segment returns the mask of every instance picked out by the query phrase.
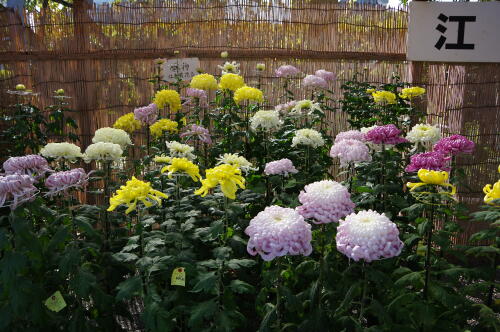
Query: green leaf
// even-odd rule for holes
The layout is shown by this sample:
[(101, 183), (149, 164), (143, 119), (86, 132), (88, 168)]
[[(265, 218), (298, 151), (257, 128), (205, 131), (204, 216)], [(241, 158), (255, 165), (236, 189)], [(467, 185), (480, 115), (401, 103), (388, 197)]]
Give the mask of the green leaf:
[(217, 308), (217, 303), (214, 298), (207, 301), (199, 303), (189, 310), (191, 311), (190, 316), (188, 323), (189, 327), (194, 327), (198, 326), (202, 323), (204, 318), (210, 318), (216, 312)]
[(230, 284), (230, 288), (235, 292), (241, 294), (249, 293), (253, 293), (254, 291), (254, 287), (248, 283), (240, 280), (232, 280)]
[(277, 319), (276, 310), (275, 306), (274, 305), (270, 303), (266, 303), (267, 310), (265, 315), (261, 322), (258, 332), (265, 332), (269, 331), (270, 322), (271, 322)]
[(142, 280), (140, 276), (134, 276), (122, 282), (116, 287), (118, 291), (117, 295), (116, 296), (117, 301), (120, 301), (125, 299), (129, 299), (136, 295), (139, 295), (142, 291)]
[(121, 262), (129, 262), (134, 261), (138, 259), (138, 256), (134, 254), (130, 253), (121, 252), (114, 254), (112, 257)]
[(76, 295), (82, 298), (87, 298), (89, 294), (90, 290), (96, 282), (96, 277), (91, 273), (82, 268), (80, 268), (74, 278), (70, 282), (72, 286), (75, 291)]
[(211, 294), (216, 294), (218, 289), (217, 284), (218, 279), (216, 273), (217, 272), (212, 271), (211, 272), (207, 272), (200, 275), (197, 282), (193, 288), (192, 292), (203, 292)]
[(403, 276), (397, 280), (394, 284), (394, 285), (398, 287), (411, 286), (418, 288), (422, 287), (424, 282), (423, 279), (423, 272), (412, 272)]
[(256, 263), (256, 261), (251, 259), (232, 259), (227, 262), (227, 266), (232, 269), (238, 269), (241, 267), (251, 267), (255, 265)]

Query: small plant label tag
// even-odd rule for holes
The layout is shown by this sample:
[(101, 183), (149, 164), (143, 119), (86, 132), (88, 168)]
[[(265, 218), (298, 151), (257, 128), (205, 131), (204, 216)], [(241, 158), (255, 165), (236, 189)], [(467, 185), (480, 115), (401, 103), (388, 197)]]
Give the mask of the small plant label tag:
[(53, 312), (58, 312), (60, 311), (67, 306), (67, 305), (60, 291), (56, 291), (55, 293), (51, 295), (48, 299), (45, 300), (45, 306), (50, 310), (55, 311)]
[(171, 285), (181, 286), (185, 286), (185, 271), (183, 267), (178, 267), (173, 270), (171, 278)]

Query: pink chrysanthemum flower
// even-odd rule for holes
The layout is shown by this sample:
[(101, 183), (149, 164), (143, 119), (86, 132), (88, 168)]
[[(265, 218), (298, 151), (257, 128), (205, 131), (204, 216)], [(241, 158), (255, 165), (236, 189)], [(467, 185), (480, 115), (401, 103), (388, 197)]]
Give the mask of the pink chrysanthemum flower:
[(206, 144), (212, 144), (211, 134), (210, 136), (209, 130), (200, 125), (192, 124), (190, 130), (183, 133), (178, 136), (182, 137), (180, 138), (188, 136), (188, 142), (191, 138), (195, 138)]
[(292, 101), (286, 103), (280, 104), (275, 106), (275, 110), (279, 112), (280, 114), (284, 114), (288, 113), (297, 105), (297, 101), (292, 100)]
[(332, 72), (327, 71), (323, 69), (322, 69), (315, 71), (315, 75), (322, 78), (326, 81), (328, 82), (330, 81), (334, 81), (336, 77), (334, 73)]
[(327, 81), (320, 77), (315, 75), (308, 75), (303, 79), (302, 83), (304, 87), (308, 87), (319, 88), (327, 89), (328, 85)]
[(450, 155), (455, 155), (461, 153), (470, 154), (475, 150), (475, 145), (472, 141), (461, 135), (451, 135), (453, 136), (443, 138), (438, 141), (434, 146), (434, 151), (437, 151), (447, 155), (452, 154)]
[(405, 138), (401, 137), (400, 138), (401, 132), (394, 124), (390, 124), (382, 126), (378, 126), (372, 129), (365, 134), (366, 140), (372, 143), (379, 144), (388, 144), (392, 145), (397, 144), (408, 142)]
[(287, 78), (292, 77), (298, 75), (301, 71), (295, 67), (291, 65), (283, 65), (276, 69), (275, 73), (277, 77), (283, 77)]
[(40, 179), (42, 177), (47, 173), (52, 171), (48, 164), (47, 160), (41, 156), (37, 155), (25, 155), (27, 156), (15, 157), (11, 157), (3, 163), (3, 169), (5, 170), (5, 174), (24, 174), (35, 177), (36, 179)]
[(405, 169), (406, 172), (416, 172), (421, 169), (425, 169), (439, 171), (450, 171), (448, 164), (450, 157), (446, 157), (445, 155), (440, 152), (432, 151), (433, 152), (428, 152), (416, 154), (410, 157), (410, 163)]
[(327, 180), (323, 180), (306, 185), (299, 195), (299, 200), (302, 205), (298, 206), (296, 209), (303, 217), (313, 219), (313, 222), (317, 224), (337, 222), (342, 218), (354, 211), (355, 204), (351, 201), (348, 189), (335, 181)]
[(153, 103), (152, 103), (147, 106), (142, 107), (134, 109), (134, 115), (135, 119), (149, 125), (151, 125), (156, 122), (159, 113), (157, 105)]
[(364, 143), (358, 140), (354, 139), (344, 139), (338, 142), (337, 142), (331, 147), (330, 154), (331, 158), (339, 157), (342, 168), (350, 163), (357, 163), (367, 161), (371, 161), (371, 157), (368, 146)]
[(357, 140), (363, 142), (365, 142), (365, 134), (358, 130), (348, 130), (350, 131), (339, 132), (335, 138), (335, 143), (345, 139), (352, 139)]
[[(204, 90), (193, 88), (187, 88), (186, 91), (186, 95), (193, 98), (198, 99), (199, 105), (203, 107), (208, 106), (207, 99), (208, 99), (207, 94), (208, 93)], [(190, 98), (187, 103), (191, 105), (191, 98)]]
[(294, 174), (298, 172), (298, 171), (294, 166), (291, 160), (290, 160), (286, 158), (282, 159), (270, 162), (265, 165), (264, 173), (267, 175), (282, 175), (287, 176), (290, 174)]
[(337, 250), (341, 252), (351, 259), (355, 261), (363, 260), (368, 262), (385, 258), (389, 258), (400, 255), (404, 243), (399, 238), (399, 232), (396, 225), (383, 214), (380, 214), (375, 211), (369, 210), (367, 211), (362, 211), (348, 215), (344, 220), (340, 220), (336, 237)]
[(312, 237), (311, 232), (311, 225), (304, 221), (303, 217), (293, 209), (276, 206), (270, 206), (261, 211), (251, 221), (245, 232), (250, 238), (247, 245), (247, 250), (249, 254), (254, 256), (258, 254), (267, 262), (277, 257), (288, 255), (302, 255), (307, 256), (311, 254), (312, 250), (311, 241)]
[(82, 168), (76, 168), (68, 171), (64, 171), (58, 172), (52, 174), (47, 178), (45, 182), (45, 186), (49, 189), (47, 196), (53, 196), (62, 193), (67, 195), (69, 188), (84, 188), (88, 183), (88, 176)]
[(15, 210), (18, 206), (25, 202), (33, 200), (38, 190), (33, 184), (33, 178), (28, 175), (22, 174), (11, 174), (4, 176), (0, 176), (0, 207), (6, 206), (10, 206), (10, 210)]

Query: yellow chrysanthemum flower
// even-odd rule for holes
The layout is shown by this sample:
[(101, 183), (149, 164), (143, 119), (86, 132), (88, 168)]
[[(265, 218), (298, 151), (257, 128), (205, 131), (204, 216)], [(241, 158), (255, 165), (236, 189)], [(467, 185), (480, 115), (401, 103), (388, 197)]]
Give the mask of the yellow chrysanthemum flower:
[(483, 189), (484, 194), (485, 192), (484, 202), (488, 204), (493, 204), (494, 199), (495, 200), (500, 199), (500, 179), (499, 181), (498, 181), (492, 186), (491, 184), (487, 184)]
[(380, 91), (376, 91), (372, 92), (372, 96), (377, 104), (392, 104), (396, 103), (396, 95), (393, 93), (389, 91), (382, 90)]
[(125, 131), (130, 134), (141, 128), (141, 122), (135, 119), (134, 115), (135, 114), (131, 112), (124, 115), (118, 118), (115, 122), (113, 126), (113, 128), (117, 129), (121, 129)]
[(195, 191), (195, 195), (200, 195), (203, 197), (207, 195), (210, 189), (214, 188), (218, 185), (220, 185), (222, 191), (225, 196), (231, 199), (235, 199), (238, 188), (245, 189), (245, 179), (241, 175), (241, 170), (236, 166), (225, 164), (206, 170), (206, 178), (201, 181), (202, 187)]
[(239, 75), (231, 73), (227, 73), (227, 74), (222, 75), (219, 85), (220, 89), (227, 89), (233, 91), (235, 91), (245, 85), (243, 77)]
[(153, 159), (153, 160), (155, 163), (159, 163), (170, 164), (172, 160), (172, 158), (168, 156), (162, 155), (158, 156), (155, 156)]
[(166, 194), (152, 188), (149, 182), (141, 181), (132, 176), (132, 179), (126, 182), (126, 185), (120, 187), (110, 199), (110, 205), (107, 211), (113, 211), (120, 205), (125, 205), (129, 208), (124, 212), (127, 214), (136, 209), (138, 201), (142, 202), (147, 207), (149, 207), (156, 203), (161, 206), (161, 198), (169, 198)]
[(419, 178), (422, 182), (418, 183), (414, 183), (408, 182), (407, 185), (410, 189), (412, 191), (419, 187), (427, 185), (437, 185), (451, 188), (451, 191), (446, 194), (453, 195), (456, 193), (456, 187), (449, 183), (447, 181), (449, 177), (449, 173), (445, 171), (437, 171), (424, 169), (420, 169), (417, 174)]
[(370, 88), (366, 90), (366, 93), (371, 94), (376, 91), (375, 89), (371, 88)]
[(186, 158), (173, 158), (170, 165), (162, 168), (161, 173), (168, 172), (168, 177), (172, 179), (173, 173), (179, 172), (188, 174), (196, 183), (201, 177), (199, 171), (199, 167)]
[(403, 99), (408, 99), (410, 100), (423, 94), (426, 92), (426, 89), (419, 87), (413, 87), (409, 88), (405, 88), (401, 90), (403, 91), (398, 95)]
[(235, 91), (234, 98), (234, 100), (237, 104), (241, 102), (246, 100), (258, 102), (263, 102), (263, 95), (262, 91), (256, 88), (246, 86), (242, 86), (244, 87), (239, 88)]
[(162, 136), (164, 131), (167, 131), (171, 133), (176, 133), (178, 130), (178, 123), (174, 121), (167, 119), (160, 119), (150, 126), (150, 131), (151, 135), (155, 138), (158, 138)]
[(213, 75), (208, 74), (204, 73), (204, 74), (195, 75), (191, 80), (190, 85), (191, 88), (194, 88), (202, 90), (216, 90), (218, 87), (217, 81)]
[(160, 109), (168, 105), (172, 111), (176, 111), (181, 109), (181, 101), (180, 96), (178, 92), (174, 90), (165, 89), (157, 92), (155, 95), (153, 102)]

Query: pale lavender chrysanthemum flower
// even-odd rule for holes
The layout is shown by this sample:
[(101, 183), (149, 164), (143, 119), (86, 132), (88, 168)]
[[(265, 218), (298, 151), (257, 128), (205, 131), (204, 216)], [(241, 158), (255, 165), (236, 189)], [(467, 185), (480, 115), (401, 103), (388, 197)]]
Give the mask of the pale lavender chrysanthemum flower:
[(320, 77), (315, 75), (308, 75), (303, 79), (302, 83), (304, 87), (322, 88), (324, 89), (328, 88), (328, 84), (327, 81)]
[(275, 73), (277, 77), (283, 77), (287, 78), (292, 77), (297, 75), (302, 72), (301, 71), (295, 67), (291, 65), (283, 65), (276, 69)]
[(209, 130), (200, 125), (192, 124), (190, 130), (180, 134), (181, 139), (183, 137), (188, 137), (188, 141), (192, 138), (196, 138), (202, 142), (208, 144), (212, 144), (211, 134), (210, 136)]
[(354, 211), (355, 204), (351, 201), (349, 192), (346, 187), (332, 180), (325, 180), (321, 181), (318, 181), (305, 186), (303, 191), (300, 192), (299, 196), (299, 200), (302, 205), (298, 206), (296, 209), (303, 217), (313, 219), (314, 223), (319, 224), (337, 222), (342, 218)]
[(33, 184), (34, 179), (31, 176), (23, 174), (9, 174), (11, 175), (0, 176), (0, 207), (9, 206), (11, 210), (15, 210), (18, 206), (25, 202), (33, 200), (38, 190)]
[(328, 82), (330, 81), (334, 81), (336, 78), (335, 74), (332, 72), (327, 71), (323, 69), (322, 69), (315, 71), (315, 75), (320, 77), (326, 81)]
[(282, 175), (287, 176), (290, 174), (296, 174), (298, 171), (294, 166), (291, 160), (286, 158), (266, 163), (265, 167), (264, 172), (267, 175)]
[(432, 151), (428, 152), (416, 154), (410, 157), (410, 162), (405, 169), (406, 172), (417, 172), (421, 169), (425, 169), (439, 171), (450, 171), (450, 168), (448, 164), (451, 158), (444, 155), (442, 152)]
[(311, 225), (306, 222), (302, 216), (293, 209), (276, 206), (270, 206), (261, 211), (250, 222), (245, 232), (250, 238), (247, 244), (247, 250), (249, 254), (254, 256), (258, 254), (267, 262), (277, 257), (288, 255), (300, 255), (309, 256), (312, 251), (311, 238), (312, 240)]
[(157, 119), (159, 114), (158, 108), (156, 104), (152, 103), (147, 106), (142, 107), (134, 109), (134, 115), (135, 119), (149, 125), (151, 125), (156, 122)]
[(401, 130), (397, 128), (394, 124), (387, 124), (389, 125), (378, 126), (372, 129), (365, 134), (365, 139), (371, 143), (380, 144), (387, 144), (391, 145), (403, 143), (408, 142), (408, 140), (400, 136), (401, 134)]
[(16, 157), (11, 157), (3, 163), (3, 169), (5, 170), (5, 174), (24, 174), (35, 177), (36, 179), (40, 179), (42, 177), (47, 173), (52, 171), (48, 164), (47, 160), (41, 156), (37, 155), (28, 155), (24, 156)]
[(350, 163), (356, 163), (368, 161), (371, 161), (371, 157), (368, 146), (364, 143), (358, 140), (352, 139), (345, 139), (335, 143), (332, 147), (330, 151), (330, 155), (332, 158), (339, 157), (342, 168)]
[(440, 139), (434, 146), (434, 150), (448, 155), (448, 154), (455, 155), (461, 153), (470, 154), (474, 151), (475, 147), (475, 143), (465, 137), (461, 135), (456, 134), (451, 136)]
[(350, 131), (339, 132), (335, 138), (335, 143), (345, 139), (354, 139), (363, 142), (365, 142), (365, 134), (358, 130), (348, 130)]
[(376, 260), (398, 256), (403, 248), (403, 243), (399, 238), (399, 232), (397, 226), (383, 214), (380, 214), (375, 211), (369, 210), (366, 210), (348, 215), (344, 220), (340, 220), (336, 237), (337, 250), (341, 252), (351, 259), (355, 261), (363, 260), (369, 262)]
[(297, 101), (293, 100), (286, 103), (280, 104), (275, 106), (275, 110), (279, 112), (280, 114), (284, 114), (288, 113), (297, 105)]
[(67, 171), (62, 171), (51, 174), (45, 181), (45, 185), (49, 190), (46, 195), (49, 196), (53, 196), (62, 193), (67, 195), (69, 188), (84, 188), (88, 183), (88, 175), (83, 168), (78, 168)]
[(208, 99), (207, 94), (208, 93), (204, 90), (193, 88), (187, 88), (186, 91), (186, 95), (193, 98), (189, 99), (186, 103), (191, 104), (191, 99), (194, 98), (198, 99), (199, 105), (203, 107), (208, 106), (207, 99)]

